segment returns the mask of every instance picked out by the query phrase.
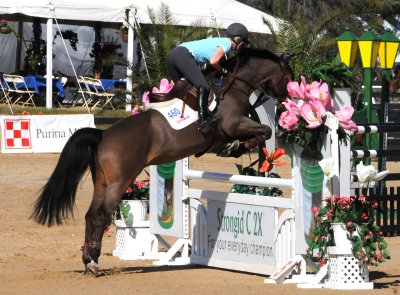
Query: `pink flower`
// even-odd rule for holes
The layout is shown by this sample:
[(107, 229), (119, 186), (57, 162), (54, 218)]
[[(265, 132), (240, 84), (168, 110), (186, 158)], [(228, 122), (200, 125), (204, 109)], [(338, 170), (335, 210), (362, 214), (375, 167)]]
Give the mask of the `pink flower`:
[(363, 212), (361, 216), (362, 217), (360, 218), (365, 220), (369, 218), (367, 214), (364, 212)]
[(288, 92), (291, 97), (296, 98), (303, 99), (304, 97), (304, 89), (301, 88), (297, 82), (289, 82), (287, 86), (287, 88)]
[(319, 102), (314, 101), (310, 101), (304, 103), (300, 111), (301, 116), (305, 119), (308, 124), (306, 127), (311, 129), (319, 127), (322, 123), (322, 119), (321, 112), (317, 111), (319, 110), (321, 105), (317, 103)]
[(155, 87), (152, 88), (152, 93), (167, 93), (171, 90), (174, 85), (174, 81), (168, 82), (168, 80), (164, 78), (160, 81), (160, 86), (159, 88)]
[(132, 115), (135, 115), (140, 113), (139, 108), (136, 106), (135, 106), (132, 111)]
[(349, 221), (350, 222), (347, 222), (346, 226), (349, 228), (353, 227), (353, 222)]
[(322, 83), (322, 81), (313, 81), (311, 85), (310, 86), (309, 93), (310, 99), (316, 99), (320, 101), (327, 110), (331, 110), (333, 108), (333, 104), (331, 96), (329, 91), (329, 87), (327, 83)]
[(338, 119), (340, 124), (344, 129), (352, 131), (356, 131), (359, 129), (358, 128), (355, 122), (351, 120), (352, 116), (354, 112), (354, 108), (351, 106), (347, 105), (340, 110), (335, 112), (335, 115)]
[(171, 90), (174, 85), (174, 81), (168, 82), (168, 80), (164, 78), (160, 81), (160, 92), (163, 93), (167, 93)]
[(295, 130), (298, 122), (299, 121), (298, 117), (299, 113), (299, 110), (296, 103), (287, 98), (283, 103), (283, 104), (287, 110), (282, 113), (279, 119), (279, 124), (281, 127), (286, 129), (290, 131), (291, 130)]
[(282, 113), (279, 119), (279, 124), (281, 127), (290, 131), (293, 130), (295, 130), (298, 122), (298, 118), (297, 115), (291, 112), (287, 111), (286, 111)]
[(150, 103), (150, 99), (148, 94), (150, 93), (147, 91), (143, 93), (142, 97), (142, 101), (144, 105), (148, 105)]

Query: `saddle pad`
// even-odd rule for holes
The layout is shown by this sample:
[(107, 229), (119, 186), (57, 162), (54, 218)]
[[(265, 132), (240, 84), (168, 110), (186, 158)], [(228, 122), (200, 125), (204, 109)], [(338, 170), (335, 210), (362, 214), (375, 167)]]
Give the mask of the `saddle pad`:
[(162, 114), (166, 119), (173, 129), (179, 130), (184, 128), (194, 122), (198, 120), (198, 113), (192, 109), (187, 105), (185, 105), (184, 114), (182, 118), (183, 101), (177, 98), (170, 101), (158, 103), (152, 103), (147, 106), (146, 109), (152, 109), (156, 110)]

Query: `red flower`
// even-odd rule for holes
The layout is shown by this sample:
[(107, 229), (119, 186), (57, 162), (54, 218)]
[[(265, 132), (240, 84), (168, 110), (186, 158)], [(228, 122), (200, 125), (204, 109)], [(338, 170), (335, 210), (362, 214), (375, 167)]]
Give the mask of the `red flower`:
[(312, 213), (317, 214), (318, 214), (319, 210), (320, 209), (316, 207), (312, 207), (311, 210)]
[(262, 172), (270, 172), (275, 164), (275, 166), (282, 166), (286, 164), (286, 162), (276, 161), (278, 159), (285, 154), (285, 149), (281, 148), (276, 149), (270, 156), (265, 146), (264, 148), (263, 146), (263, 151), (266, 157), (266, 159), (262, 165), (262, 166), (259, 171)]

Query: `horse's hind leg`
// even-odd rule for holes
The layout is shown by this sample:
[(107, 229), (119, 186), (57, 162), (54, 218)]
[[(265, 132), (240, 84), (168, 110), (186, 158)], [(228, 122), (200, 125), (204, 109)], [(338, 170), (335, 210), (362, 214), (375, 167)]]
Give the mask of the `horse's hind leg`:
[[(117, 186), (106, 186), (96, 184), (94, 192), (93, 199), (85, 217), (86, 222), (85, 235), (85, 242), (84, 242), (82, 259), (85, 266), (85, 273), (88, 271), (96, 276), (98, 275), (98, 262), (101, 252), (102, 240), (105, 228), (110, 222), (112, 212), (122, 196), (121, 188)], [(114, 198), (110, 198), (113, 202), (106, 201), (106, 195), (110, 196), (114, 195)]]

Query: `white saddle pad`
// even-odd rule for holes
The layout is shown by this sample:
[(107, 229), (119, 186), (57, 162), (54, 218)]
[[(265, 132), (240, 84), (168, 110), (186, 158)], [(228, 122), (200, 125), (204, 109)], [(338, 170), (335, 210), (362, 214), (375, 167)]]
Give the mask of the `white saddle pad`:
[(194, 122), (198, 120), (198, 113), (191, 108), (187, 105), (185, 105), (184, 113), (182, 116), (183, 101), (177, 98), (166, 102), (156, 103), (152, 103), (147, 106), (146, 109), (152, 109), (156, 110), (162, 114), (166, 119), (173, 129), (179, 130), (184, 128)]
[[(183, 102), (181, 99), (176, 98), (169, 101), (156, 103), (151, 103), (146, 106), (146, 110), (151, 109), (157, 110), (159, 112), (164, 116), (173, 129), (179, 130), (184, 128), (194, 122), (198, 120), (198, 113), (188, 106), (187, 104), (185, 105), (184, 114), (182, 114)], [(208, 109), (212, 112), (216, 107), (215, 95)]]

